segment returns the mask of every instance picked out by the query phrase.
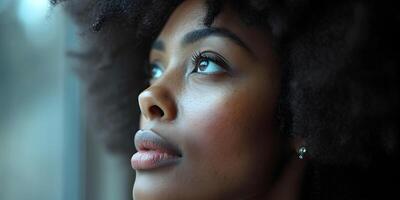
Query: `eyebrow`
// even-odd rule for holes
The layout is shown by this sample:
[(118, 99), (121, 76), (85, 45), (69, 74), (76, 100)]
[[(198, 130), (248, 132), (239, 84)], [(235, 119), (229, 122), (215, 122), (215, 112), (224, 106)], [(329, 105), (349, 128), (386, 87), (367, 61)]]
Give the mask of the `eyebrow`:
[(201, 29), (190, 32), (185, 35), (182, 41), (182, 46), (186, 46), (186, 45), (194, 43), (202, 39), (212, 36), (217, 36), (224, 37), (229, 39), (233, 42), (250, 52), (252, 53), (251, 49), (235, 34), (229, 30), (224, 28), (209, 27), (207, 28)]
[(158, 50), (161, 51), (165, 51), (165, 45), (163, 41), (158, 39), (152, 44), (152, 49)]
[[(229, 30), (224, 28), (209, 27), (207, 28), (206, 28), (195, 30), (186, 34), (182, 40), (181, 44), (184, 46), (191, 44), (203, 39), (211, 36), (215, 36), (224, 37), (229, 39), (233, 42), (250, 52), (252, 54), (254, 54), (250, 48), (235, 34)], [(165, 44), (163, 40), (157, 39), (152, 45), (152, 49), (158, 50), (161, 51), (165, 51)]]

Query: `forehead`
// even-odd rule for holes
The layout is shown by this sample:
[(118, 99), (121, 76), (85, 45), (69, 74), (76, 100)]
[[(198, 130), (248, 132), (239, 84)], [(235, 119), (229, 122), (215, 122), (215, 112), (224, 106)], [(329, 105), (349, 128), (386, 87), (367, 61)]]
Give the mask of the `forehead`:
[[(164, 27), (159, 37), (167, 43), (178, 43), (183, 38), (185, 34), (194, 30), (200, 29), (205, 27), (204, 23), (204, 19), (207, 13), (207, 8), (204, 0), (186, 0), (175, 10)], [(228, 5), (225, 4), (221, 12), (215, 19), (212, 25), (214, 27), (225, 28), (231, 31), (247, 44), (254, 52), (266, 52), (266, 47), (270, 48), (270, 40), (268, 36), (269, 35), (267, 31), (262, 31), (256, 27), (250, 27), (244, 24), (236, 12), (231, 9)]]
[(201, 0), (187, 0), (182, 3), (173, 13), (168, 20), (160, 34), (159, 38), (168, 38), (168, 40), (172, 40), (175, 38), (182, 38), (186, 33), (204, 26), (202, 20), (206, 14), (206, 8), (205, 3)]

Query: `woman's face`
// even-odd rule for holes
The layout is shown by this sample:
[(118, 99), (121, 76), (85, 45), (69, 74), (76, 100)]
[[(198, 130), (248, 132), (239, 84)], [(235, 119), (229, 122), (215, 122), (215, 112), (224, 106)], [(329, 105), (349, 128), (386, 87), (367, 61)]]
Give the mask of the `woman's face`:
[(280, 85), (280, 70), (269, 39), (266, 32), (244, 25), (235, 12), (226, 6), (214, 21), (210, 28), (203, 25), (206, 9), (204, 1), (189, 0), (184, 2), (175, 10), (155, 42), (150, 53), (150, 59), (153, 75), (150, 86), (139, 95), (139, 102), (142, 113), (141, 129), (153, 131), (157, 136), (142, 133), (140, 138), (135, 138), (135, 144), (139, 151), (132, 159), (132, 164), (137, 172), (133, 193), (135, 200), (165, 199), (182, 200), (241, 199), (247, 197), (260, 195), (268, 190), (273, 180), (273, 176), (282, 153), (280, 149), (283, 143), (276, 129), (274, 116)]

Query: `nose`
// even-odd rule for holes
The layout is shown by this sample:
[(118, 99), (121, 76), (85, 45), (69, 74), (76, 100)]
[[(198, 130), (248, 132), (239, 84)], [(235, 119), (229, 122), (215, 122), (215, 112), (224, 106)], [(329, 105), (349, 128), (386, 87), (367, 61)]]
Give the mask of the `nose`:
[(175, 101), (172, 94), (168, 90), (168, 89), (159, 85), (153, 85), (148, 88), (141, 93), (138, 98), (140, 109), (144, 117), (148, 120), (152, 120), (171, 121), (176, 118), (177, 110), (176, 106)]

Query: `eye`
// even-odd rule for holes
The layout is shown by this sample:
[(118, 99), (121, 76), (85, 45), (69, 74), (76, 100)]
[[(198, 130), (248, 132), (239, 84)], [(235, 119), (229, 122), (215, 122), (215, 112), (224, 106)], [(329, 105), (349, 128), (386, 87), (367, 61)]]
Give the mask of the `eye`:
[(198, 70), (195, 72), (206, 74), (212, 74), (219, 73), (225, 71), (224, 69), (214, 62), (208, 59), (204, 59), (200, 61), (198, 65), (197, 65), (195, 70)]
[(193, 64), (195, 67), (193, 71), (192, 72), (203, 74), (218, 74), (222, 73), (227, 72), (227, 65), (225, 60), (219, 55), (214, 53), (208, 52), (204, 52), (202, 53), (194, 53), (193, 57), (192, 58)]
[(150, 79), (157, 79), (161, 77), (163, 73), (163, 69), (162, 68), (159, 64), (153, 63), (154, 64), (150, 64)]

